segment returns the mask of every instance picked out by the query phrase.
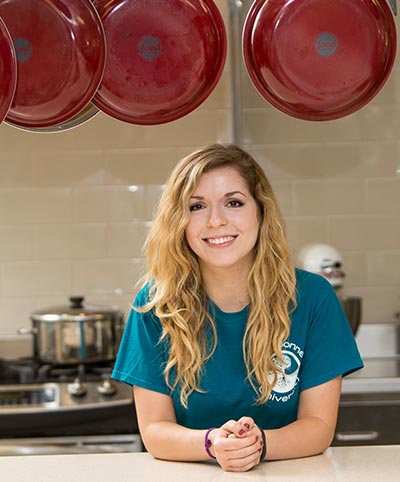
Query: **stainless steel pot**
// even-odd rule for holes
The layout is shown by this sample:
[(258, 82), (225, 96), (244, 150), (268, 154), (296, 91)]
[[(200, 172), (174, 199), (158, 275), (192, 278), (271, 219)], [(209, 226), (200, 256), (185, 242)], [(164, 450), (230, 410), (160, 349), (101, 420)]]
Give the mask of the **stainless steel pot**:
[(19, 329), (18, 334), (33, 334), (33, 353), (36, 360), (41, 363), (62, 364), (90, 363), (94, 362), (109, 361), (115, 359), (122, 332), (123, 313), (115, 306), (114, 307), (83, 305), (84, 296), (69, 297), (70, 306), (60, 306), (36, 311), (31, 314), (32, 327), (28, 329)]

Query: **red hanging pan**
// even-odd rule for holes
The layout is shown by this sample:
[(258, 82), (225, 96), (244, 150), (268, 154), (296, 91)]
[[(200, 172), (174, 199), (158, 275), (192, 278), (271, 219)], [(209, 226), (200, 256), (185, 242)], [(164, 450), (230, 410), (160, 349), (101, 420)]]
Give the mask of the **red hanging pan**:
[(243, 54), (248, 73), (257, 90), (270, 104), (288, 115), (305, 120), (316, 121), (332, 120), (349, 115), (367, 104), (382, 88), (392, 69), (396, 51), (396, 30), (391, 10), (385, 0), (255, 0), (246, 17), (243, 33)]
[(62, 128), (64, 123), (78, 115), (88, 104), (98, 88), (104, 72), (106, 51), (104, 31), (99, 15), (90, 0), (0, 0), (0, 14), (4, 20), (11, 34), (16, 52), (18, 77), (15, 97), (5, 121), (15, 126), (34, 130), (47, 129), (52, 126)]
[(3, 121), (8, 112), (14, 97), (16, 87), (17, 71), (16, 58), (12, 40), (7, 28), (0, 17), (0, 123)]
[(100, 87), (92, 102), (108, 115), (125, 122), (143, 125), (154, 125), (173, 121), (187, 115), (202, 103), (213, 90), (221, 75), (226, 57), (226, 34), (224, 24), (219, 11), (212, 0), (96, 0), (95, 4), (101, 16), (105, 30), (107, 45), (107, 60), (105, 73)]

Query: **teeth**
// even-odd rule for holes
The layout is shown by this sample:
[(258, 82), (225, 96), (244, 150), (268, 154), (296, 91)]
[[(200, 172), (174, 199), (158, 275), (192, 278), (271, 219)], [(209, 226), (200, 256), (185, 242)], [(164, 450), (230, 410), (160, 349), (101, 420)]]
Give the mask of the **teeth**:
[(207, 241), (211, 244), (217, 245), (225, 243), (231, 241), (235, 239), (234, 236), (225, 236), (227, 237), (215, 238), (208, 238)]

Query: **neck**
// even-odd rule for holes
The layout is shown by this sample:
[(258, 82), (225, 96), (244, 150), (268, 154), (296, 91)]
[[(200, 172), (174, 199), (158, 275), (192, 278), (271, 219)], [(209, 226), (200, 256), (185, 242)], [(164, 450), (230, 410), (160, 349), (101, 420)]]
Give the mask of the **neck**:
[(229, 312), (235, 312), (239, 311), (249, 304), (250, 298), (249, 298), (247, 282), (248, 272), (247, 270), (235, 270), (234, 268), (230, 270), (203, 270), (202, 273), (205, 289), (208, 296), (222, 311)]

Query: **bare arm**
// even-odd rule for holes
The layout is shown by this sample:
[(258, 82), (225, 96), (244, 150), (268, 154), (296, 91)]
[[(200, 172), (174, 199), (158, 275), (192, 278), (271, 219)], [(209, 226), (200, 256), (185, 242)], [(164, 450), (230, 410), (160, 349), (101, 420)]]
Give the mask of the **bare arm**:
[[(341, 376), (319, 386), (303, 391), (300, 395), (298, 418), (295, 422), (279, 429), (265, 430), (267, 445), (267, 460), (286, 459), (314, 455), (323, 452), (331, 443), (334, 433), (341, 387)], [(146, 448), (155, 458), (184, 461), (201, 461), (209, 458), (204, 449), (204, 440), (205, 430), (192, 430), (177, 424), (172, 400), (169, 396), (134, 386), (134, 394), (140, 432)], [(211, 432), (212, 452), (223, 469), (231, 471), (246, 471), (258, 464), (260, 453), (260, 440), (258, 428), (250, 417), (243, 417), (237, 421), (229, 421), (219, 428)], [(246, 422), (250, 428), (243, 433)]]
[(323, 384), (306, 390), (301, 392), (299, 402), (298, 417), (296, 421), (284, 427), (273, 430), (265, 430), (267, 445), (267, 451), (266, 460), (288, 459), (319, 454), (328, 448), (332, 441), (336, 424), (342, 377), (338, 377)]
[[(204, 439), (206, 430), (196, 430), (187, 428), (177, 424), (175, 413), (172, 400), (169, 396), (139, 387), (134, 387), (134, 397), (140, 433), (147, 450), (156, 458), (181, 461), (201, 461), (209, 459), (204, 447)], [(239, 421), (229, 421), (221, 427), (211, 432), (210, 437), (212, 444), (211, 452), (216, 456), (218, 462), (224, 470), (237, 471), (247, 471), (259, 462), (260, 454), (260, 439), (258, 429), (253, 427), (252, 420), (249, 418), (249, 430), (243, 430), (246, 418)]]

